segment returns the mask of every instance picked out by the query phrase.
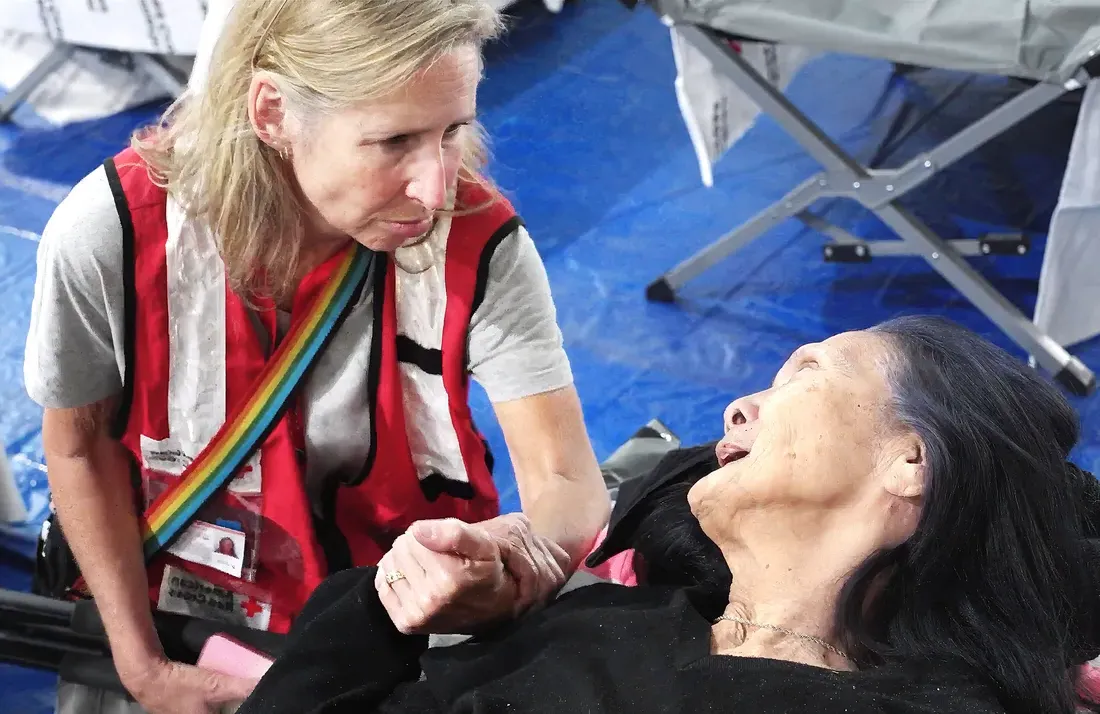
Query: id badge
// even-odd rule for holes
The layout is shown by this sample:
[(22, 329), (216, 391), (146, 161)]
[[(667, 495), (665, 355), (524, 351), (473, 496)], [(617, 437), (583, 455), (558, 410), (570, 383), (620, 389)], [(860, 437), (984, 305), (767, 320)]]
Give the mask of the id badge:
[(246, 535), (243, 531), (224, 526), (200, 521), (196, 521), (189, 526), (167, 550), (172, 554), (186, 561), (206, 566), (237, 578), (241, 578), (243, 573), (246, 548)]
[[(200, 508), (194, 519), (178, 536), (166, 550), (182, 560), (212, 568), (229, 576), (249, 582), (255, 581), (262, 530), (262, 478), (259, 457), (256, 453), (239, 471), (226, 489), (217, 493)], [(147, 510), (158, 497), (179, 482), (180, 475), (198, 452), (196, 447), (185, 447), (172, 440), (156, 441), (143, 436), (141, 441), (144, 506)]]

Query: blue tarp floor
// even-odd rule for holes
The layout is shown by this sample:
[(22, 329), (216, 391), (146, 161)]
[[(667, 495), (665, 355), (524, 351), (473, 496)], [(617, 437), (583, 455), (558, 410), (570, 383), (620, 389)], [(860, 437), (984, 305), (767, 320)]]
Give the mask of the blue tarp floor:
[[(493, 138), (493, 174), (519, 207), (545, 261), (597, 455), (604, 457), (651, 417), (659, 417), (690, 444), (718, 437), (722, 408), (732, 397), (764, 387), (791, 349), (840, 331), (862, 328), (901, 313), (938, 313), (964, 323), (1024, 357), (993, 325), (918, 258), (891, 258), (857, 266), (822, 263), (821, 238), (790, 220), (687, 287), (681, 305), (647, 304), (643, 289), (653, 278), (778, 198), (818, 168), (774, 122), (764, 118), (720, 161), (713, 189), (704, 188), (673, 91), (674, 68), (667, 30), (649, 10), (628, 11), (618, 3), (577, 0), (556, 17), (527, 0), (516, 6), (514, 28), (506, 43), (491, 50), (480, 100), (484, 122)], [(41, 453), (40, 410), (23, 392), (22, 357), (35, 276), (36, 241), (55, 205), (78, 180), (125, 143), (130, 130), (154, 117), (160, 107), (146, 107), (108, 118), (60, 128), (48, 126), (24, 108), (0, 132), (0, 295), (0, 436), (32, 515), (30, 524), (0, 535), (0, 547), (29, 553), (29, 536), (45, 514), (47, 494)], [(1060, 102), (919, 189), (909, 205), (948, 238), (1024, 226), (1033, 233), (1035, 249), (1029, 256), (976, 260), (983, 273), (1028, 315), (1033, 310), (1045, 229), (1056, 199), (1076, 115), (1074, 104)], [(790, 88), (789, 96), (847, 149), (864, 159), (878, 146), (903, 97), (924, 108), (933, 105), (959, 77), (943, 72), (921, 72), (891, 88), (892, 67), (884, 62), (830, 54), (805, 68)], [(894, 158), (895, 163), (930, 146), (1004, 100), (1012, 90), (1001, 80), (981, 80), (924, 126)], [(54, 681), (46, 676), (0, 665), (0, 711), (24, 714), (52, 712)], [(1100, 468), (1100, 399), (1075, 399), (1086, 429), (1075, 459), (1086, 469)], [(840, 202), (825, 205), (831, 219), (868, 238), (889, 238), (884, 228), (858, 209)], [(507, 453), (483, 395), (476, 394), (476, 412), (497, 454)], [(514, 479), (503, 459), (497, 476), (506, 509), (518, 507)], [(0, 587), (26, 587), (26, 576), (0, 563)], [(1094, 369), (1100, 369), (1100, 340), (1073, 350)]]

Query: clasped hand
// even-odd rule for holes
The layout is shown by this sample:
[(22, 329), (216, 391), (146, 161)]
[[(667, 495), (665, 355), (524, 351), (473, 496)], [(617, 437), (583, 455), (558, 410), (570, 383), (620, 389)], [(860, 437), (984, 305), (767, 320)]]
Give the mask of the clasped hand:
[(391, 550), (381, 559), (375, 582), (381, 601), (398, 630), (405, 634), (469, 634), (477, 629), (518, 615), (545, 602), (564, 584), (570, 559), (567, 553), (553, 541), (533, 533), (528, 519), (523, 514), (507, 514), (480, 523), (468, 524), (456, 519), (446, 519), (417, 522), (395, 541)]

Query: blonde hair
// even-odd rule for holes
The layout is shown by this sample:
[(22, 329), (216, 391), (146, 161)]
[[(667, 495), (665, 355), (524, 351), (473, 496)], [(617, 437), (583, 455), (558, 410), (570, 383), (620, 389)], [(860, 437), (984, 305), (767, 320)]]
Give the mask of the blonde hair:
[[(152, 179), (179, 200), (190, 218), (203, 221), (216, 236), (231, 287), (243, 297), (293, 290), (304, 230), (303, 209), (293, 181), (277, 151), (258, 139), (248, 117), (248, 95), (255, 71), (267, 71), (285, 98), (291, 115), (303, 121), (385, 95), (411, 80), (418, 71), (460, 46), (472, 43), (479, 48), (502, 31), (501, 17), (488, 0), (236, 0), (215, 47), (204, 89), (196, 96), (186, 94), (169, 107), (157, 126), (135, 133), (130, 145), (147, 164)], [(481, 172), (487, 157), (484, 133), (477, 124), (464, 131), (460, 179), (492, 187)]]

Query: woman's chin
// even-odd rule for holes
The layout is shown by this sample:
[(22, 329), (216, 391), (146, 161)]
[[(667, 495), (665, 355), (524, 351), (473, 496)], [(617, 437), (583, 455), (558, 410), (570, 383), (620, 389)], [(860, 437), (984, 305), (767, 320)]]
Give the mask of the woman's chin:
[(391, 235), (373, 229), (351, 233), (353, 240), (368, 249), (378, 253), (392, 253), (404, 245), (405, 239), (398, 236)]
[(690, 487), (687, 493), (687, 501), (692, 514), (698, 519), (701, 512), (706, 510), (706, 505), (708, 501), (708, 493), (710, 489), (708, 482), (713, 473), (698, 481)]
[(401, 248), (418, 244), (426, 237), (427, 231), (417, 232), (414, 236), (410, 231), (400, 230), (392, 230), (371, 226), (370, 228), (350, 233), (355, 241), (372, 251), (384, 253), (392, 253)]

